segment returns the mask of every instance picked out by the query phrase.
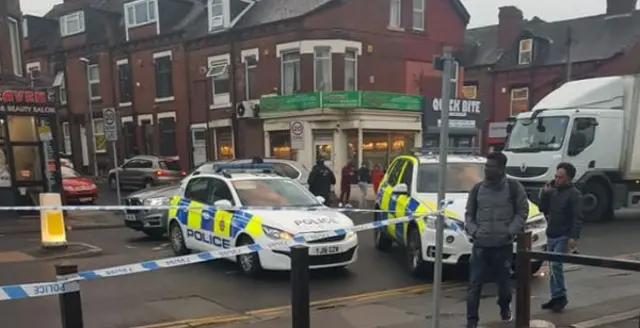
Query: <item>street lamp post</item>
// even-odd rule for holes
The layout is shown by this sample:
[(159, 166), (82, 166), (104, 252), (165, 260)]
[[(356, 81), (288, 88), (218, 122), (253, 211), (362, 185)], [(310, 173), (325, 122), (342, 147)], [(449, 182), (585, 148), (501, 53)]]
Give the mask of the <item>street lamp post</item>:
[[(89, 147), (90, 144), (92, 156), (92, 167), (94, 176), (98, 176), (97, 158), (95, 146), (95, 138), (94, 121), (92, 103), (91, 94), (90, 71), (90, 60), (84, 57), (81, 57), (80, 60), (85, 66), (86, 74), (86, 79), (88, 102), (88, 120), (90, 127), (90, 137), (88, 134), (87, 129), (85, 129), (85, 134), (87, 141)], [(89, 139), (91, 141), (89, 144)]]

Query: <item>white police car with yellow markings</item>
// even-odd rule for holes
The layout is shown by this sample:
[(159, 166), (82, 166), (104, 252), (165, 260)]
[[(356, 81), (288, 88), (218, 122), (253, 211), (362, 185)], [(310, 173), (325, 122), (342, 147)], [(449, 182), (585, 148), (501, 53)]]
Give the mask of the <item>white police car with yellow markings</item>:
[[(436, 208), (439, 179), (439, 161), (437, 155), (412, 155), (400, 156), (394, 159), (386, 173), (376, 196), (375, 207), (388, 213), (374, 213), (374, 220), (390, 220), (407, 215), (433, 212)], [(448, 154), (447, 172), (446, 199), (454, 201), (444, 212), (446, 218), (443, 251), (443, 264), (448, 265), (467, 264), (471, 253), (472, 244), (464, 229), (464, 216), (469, 192), (476, 183), (484, 179), (484, 166), (487, 160), (481, 156)], [(428, 273), (435, 259), (436, 233), (436, 217), (427, 216), (422, 219), (390, 225), (375, 230), (375, 245), (378, 250), (387, 251), (395, 243), (404, 247), (406, 251), (407, 268), (414, 275), (423, 275)], [(535, 204), (529, 202), (529, 216), (526, 222), (525, 230), (532, 232), (532, 250), (544, 250), (546, 246), (546, 219)], [(539, 270), (542, 262), (532, 262), (532, 268), (535, 272)]]
[[(170, 204), (176, 207), (169, 210), (168, 233), (173, 250), (179, 256), (193, 251), (205, 251), (225, 249), (257, 243), (262, 245), (311, 233), (350, 228), (354, 226), (353, 221), (347, 216), (322, 205), (324, 200), (313, 195), (297, 181), (268, 173), (269, 164), (222, 164), (218, 166), (219, 172), (212, 174), (201, 174), (188, 178), (179, 195), (172, 198)], [(349, 232), (344, 235), (309, 241), (305, 244), (309, 247), (311, 269), (335, 267), (344, 267), (356, 261), (357, 257), (358, 238), (355, 233)], [(240, 271), (248, 275), (255, 275), (264, 270), (291, 270), (290, 249), (283, 242), (283, 246), (239, 256), (228, 259), (237, 262)], [(266, 208), (275, 206), (276, 210)]]

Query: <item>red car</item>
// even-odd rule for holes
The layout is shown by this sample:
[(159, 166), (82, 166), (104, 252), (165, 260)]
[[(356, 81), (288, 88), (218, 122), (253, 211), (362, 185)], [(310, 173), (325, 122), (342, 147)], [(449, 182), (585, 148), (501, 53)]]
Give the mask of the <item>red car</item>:
[(99, 195), (99, 190), (95, 183), (90, 179), (83, 176), (71, 168), (65, 166), (61, 166), (61, 174), (64, 193), (64, 198), (66, 203), (83, 204), (90, 204), (95, 202)]

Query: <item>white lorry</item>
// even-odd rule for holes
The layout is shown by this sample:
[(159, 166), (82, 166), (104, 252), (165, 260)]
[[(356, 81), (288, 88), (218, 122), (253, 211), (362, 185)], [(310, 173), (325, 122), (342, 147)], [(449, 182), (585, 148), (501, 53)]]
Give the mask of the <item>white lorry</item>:
[(628, 75), (578, 80), (566, 83), (546, 96), (529, 112), (518, 114), (507, 128), (509, 134), (504, 150), (508, 160), (506, 173), (522, 183), (533, 200), (537, 202), (542, 187), (555, 177), (556, 166), (561, 162), (568, 162), (576, 166), (577, 172), (574, 181), (582, 192), (585, 221), (597, 221), (613, 219), (613, 210), (625, 207), (640, 207), (640, 79), (640, 75)]

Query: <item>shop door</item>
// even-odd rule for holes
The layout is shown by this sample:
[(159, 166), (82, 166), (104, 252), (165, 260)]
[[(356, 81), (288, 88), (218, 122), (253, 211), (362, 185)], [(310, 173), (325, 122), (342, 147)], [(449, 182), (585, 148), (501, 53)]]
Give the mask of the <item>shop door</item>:
[(314, 164), (321, 158), (325, 161), (325, 165), (334, 171), (333, 141), (333, 135), (329, 134), (315, 134), (314, 137), (314, 151), (315, 149)]
[(206, 146), (206, 128), (195, 128), (191, 130), (192, 134), (192, 159), (194, 168), (198, 166), (207, 161)]

